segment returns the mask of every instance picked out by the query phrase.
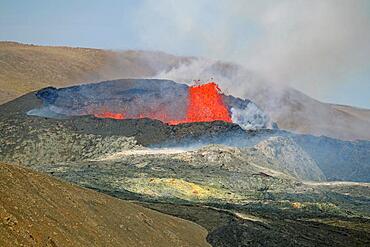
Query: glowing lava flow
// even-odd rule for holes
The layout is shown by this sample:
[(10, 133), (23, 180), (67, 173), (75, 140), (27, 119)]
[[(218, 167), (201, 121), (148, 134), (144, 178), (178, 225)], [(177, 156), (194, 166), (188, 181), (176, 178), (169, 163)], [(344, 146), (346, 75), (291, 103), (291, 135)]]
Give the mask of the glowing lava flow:
[(187, 120), (190, 122), (202, 122), (220, 120), (228, 122), (232, 121), (228, 111), (224, 103), (221, 95), (220, 90), (216, 83), (211, 82), (206, 84), (198, 86), (193, 86), (189, 88), (189, 103), (187, 115)]
[(124, 115), (120, 113), (106, 112), (99, 114), (95, 114), (95, 117), (102, 118), (110, 118), (115, 119), (122, 120), (124, 119)]
[(167, 122), (172, 125), (181, 123), (194, 122), (207, 122), (219, 120), (227, 122), (232, 122), (231, 118), (220, 93), (220, 90), (216, 83), (210, 81), (209, 83), (201, 85), (189, 87), (188, 106), (186, 119), (177, 121), (177, 120)]
[[(182, 123), (197, 122), (207, 122), (219, 120), (227, 122), (232, 122), (229, 112), (223, 101), (222, 95), (220, 94), (220, 90), (215, 82), (209, 82), (209, 83), (201, 85), (190, 86), (188, 90), (188, 102), (186, 115), (184, 119), (180, 119), (172, 120), (167, 119), (166, 114), (158, 110), (158, 112), (147, 113), (144, 115), (139, 112), (136, 118), (142, 118), (148, 115), (153, 119), (157, 119), (165, 122), (171, 125), (174, 125)], [(111, 118), (120, 120), (125, 118), (125, 114), (119, 113), (107, 112), (99, 114), (95, 114), (96, 117), (103, 118)]]

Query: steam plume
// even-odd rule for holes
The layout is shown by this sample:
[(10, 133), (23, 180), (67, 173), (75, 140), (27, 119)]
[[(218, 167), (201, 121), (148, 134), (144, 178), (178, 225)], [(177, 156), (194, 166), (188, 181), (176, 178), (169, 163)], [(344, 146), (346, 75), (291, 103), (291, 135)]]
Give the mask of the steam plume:
[[(370, 19), (369, 15), (370, 5), (367, 0), (349, 1), (344, 0), (280, 1), (213, 1), (209, 0), (193, 1), (148, 1), (144, 2), (139, 11), (144, 13), (137, 22), (137, 26), (145, 33), (142, 37), (150, 49), (165, 49), (176, 54), (188, 54), (201, 55), (209, 58), (235, 62), (241, 64), (265, 79), (276, 84), (288, 84), (304, 91), (313, 96), (320, 96), (320, 91), (315, 89), (320, 86), (321, 90), (327, 90), (340, 80), (360, 71), (370, 67)], [(156, 28), (159, 24), (160, 29)]]

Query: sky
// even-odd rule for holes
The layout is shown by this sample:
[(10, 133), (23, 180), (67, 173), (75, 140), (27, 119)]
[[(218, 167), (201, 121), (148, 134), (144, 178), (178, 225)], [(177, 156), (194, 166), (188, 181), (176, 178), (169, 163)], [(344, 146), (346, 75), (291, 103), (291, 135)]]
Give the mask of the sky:
[(290, 85), (321, 101), (370, 108), (370, 1), (366, 0), (233, 0), (108, 0), (104, 1), (92, 0), (0, 0), (0, 40), (7, 40), (44, 45), (61, 45), (110, 49), (121, 49), (159, 50), (177, 55), (198, 56), (238, 63), (277, 85)]

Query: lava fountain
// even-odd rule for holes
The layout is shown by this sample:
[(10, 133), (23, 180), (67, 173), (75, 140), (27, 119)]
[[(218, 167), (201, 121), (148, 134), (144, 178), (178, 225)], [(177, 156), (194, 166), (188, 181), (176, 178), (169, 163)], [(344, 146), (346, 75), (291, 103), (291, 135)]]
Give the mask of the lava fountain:
[(188, 102), (186, 118), (178, 121), (174, 120), (169, 122), (169, 124), (175, 124), (193, 122), (207, 122), (219, 120), (227, 122), (232, 122), (230, 115), (221, 95), (221, 91), (216, 83), (211, 82), (201, 85), (197, 85), (189, 87), (188, 98)]

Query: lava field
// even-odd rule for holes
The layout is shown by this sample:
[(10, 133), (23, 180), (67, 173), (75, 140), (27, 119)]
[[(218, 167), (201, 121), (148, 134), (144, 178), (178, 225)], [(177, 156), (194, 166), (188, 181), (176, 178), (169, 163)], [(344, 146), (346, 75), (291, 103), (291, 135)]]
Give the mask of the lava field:
[(195, 222), (208, 230), (208, 242), (213, 246), (276, 246), (365, 246), (370, 244), (370, 193), (370, 141), (344, 141), (321, 136), (301, 135), (279, 129), (253, 102), (223, 94), (215, 83), (189, 86), (165, 80), (126, 79), (62, 88), (46, 88), (26, 95), (0, 106), (0, 161), (10, 163), (18, 163), (73, 183), (126, 200), (131, 200), (146, 207)]

